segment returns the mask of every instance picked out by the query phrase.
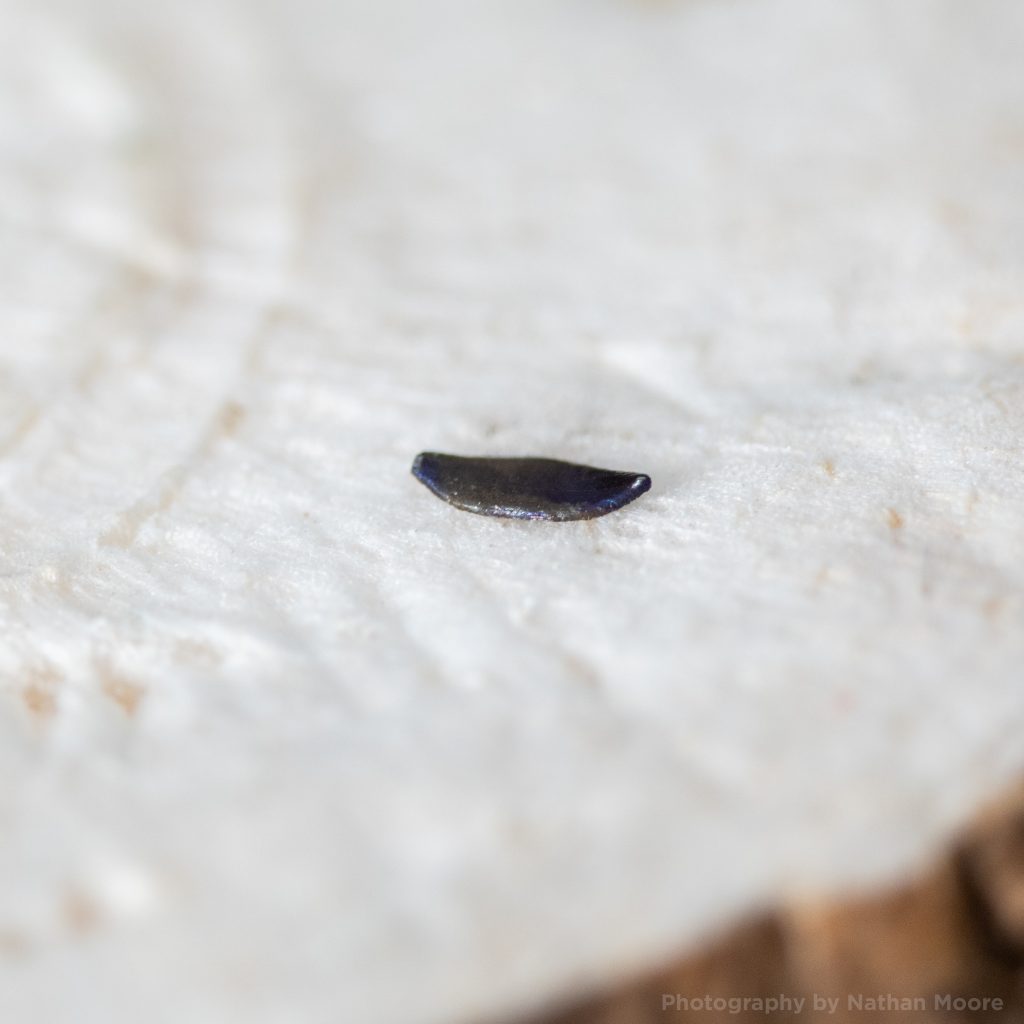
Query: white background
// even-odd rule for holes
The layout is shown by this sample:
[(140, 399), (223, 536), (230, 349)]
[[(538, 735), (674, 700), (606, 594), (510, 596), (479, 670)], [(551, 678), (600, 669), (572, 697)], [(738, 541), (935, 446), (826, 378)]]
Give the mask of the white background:
[[(448, 1024), (530, 1008), (595, 978), (606, 982), (702, 940), (746, 910), (899, 878), (1024, 766), (1024, 476), (1024, 6), (1014, 0), (478, 0), (123, 3), (49, 0), (0, 10), (0, 1013), (9, 1021), (225, 1024)], [(652, 493), (592, 524), (519, 523), (465, 515), (436, 500), (408, 474), (417, 450), (562, 457), (652, 475)]]

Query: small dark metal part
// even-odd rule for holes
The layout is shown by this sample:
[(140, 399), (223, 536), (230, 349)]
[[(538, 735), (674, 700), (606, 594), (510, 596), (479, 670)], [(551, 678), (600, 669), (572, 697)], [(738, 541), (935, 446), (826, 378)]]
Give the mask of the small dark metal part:
[(413, 460), (412, 473), (435, 494), (456, 507), (477, 514), (509, 518), (566, 521), (596, 518), (620, 508), (649, 490), (651, 481), (648, 475), (614, 471), (543, 458), (462, 457), (424, 451)]

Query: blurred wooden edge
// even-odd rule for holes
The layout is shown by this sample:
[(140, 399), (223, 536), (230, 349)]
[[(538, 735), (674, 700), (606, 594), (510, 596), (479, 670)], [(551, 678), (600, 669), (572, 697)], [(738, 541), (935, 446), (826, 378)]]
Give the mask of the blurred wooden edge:
[(888, 890), (829, 903), (783, 907), (742, 924), (707, 948), (610, 990), (591, 994), (527, 1019), (524, 1024), (659, 1024), (800, 1020), (806, 1024), (854, 1020), (878, 1022), (1024, 1021), (1024, 785), (979, 816), (941, 857), (911, 881)]

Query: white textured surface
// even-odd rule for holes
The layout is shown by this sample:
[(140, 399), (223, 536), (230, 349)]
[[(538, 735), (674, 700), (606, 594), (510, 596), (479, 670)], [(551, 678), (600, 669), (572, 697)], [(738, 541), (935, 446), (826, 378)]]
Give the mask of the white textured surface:
[[(24, 1023), (449, 1024), (526, 1007), (698, 941), (734, 913), (809, 890), (830, 891), (902, 871), (1024, 764), (1024, 476), (1024, 4), (991, 0), (348, 2), (4, 4), (0, 50), (0, 1017)], [(435, 500), (407, 474), (419, 449), (550, 455), (651, 473), (655, 490), (625, 511), (590, 524), (523, 524), (465, 516)]]

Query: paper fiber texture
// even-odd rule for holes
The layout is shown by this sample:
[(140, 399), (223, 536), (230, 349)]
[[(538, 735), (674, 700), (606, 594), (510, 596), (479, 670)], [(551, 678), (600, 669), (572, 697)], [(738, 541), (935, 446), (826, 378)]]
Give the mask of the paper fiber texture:
[[(0, 82), (0, 1015), (11, 1022), (449, 1024), (520, 1012), (705, 941), (719, 926), (763, 905), (895, 879), (929, 855), (971, 811), (1024, 769), (1024, 475), (1024, 7), (1016, 1), (640, 0), (124, 3), (4, 4)], [(650, 474), (651, 493), (594, 523), (522, 523), (469, 516), (433, 498), (408, 472), (418, 451), (550, 457)]]

